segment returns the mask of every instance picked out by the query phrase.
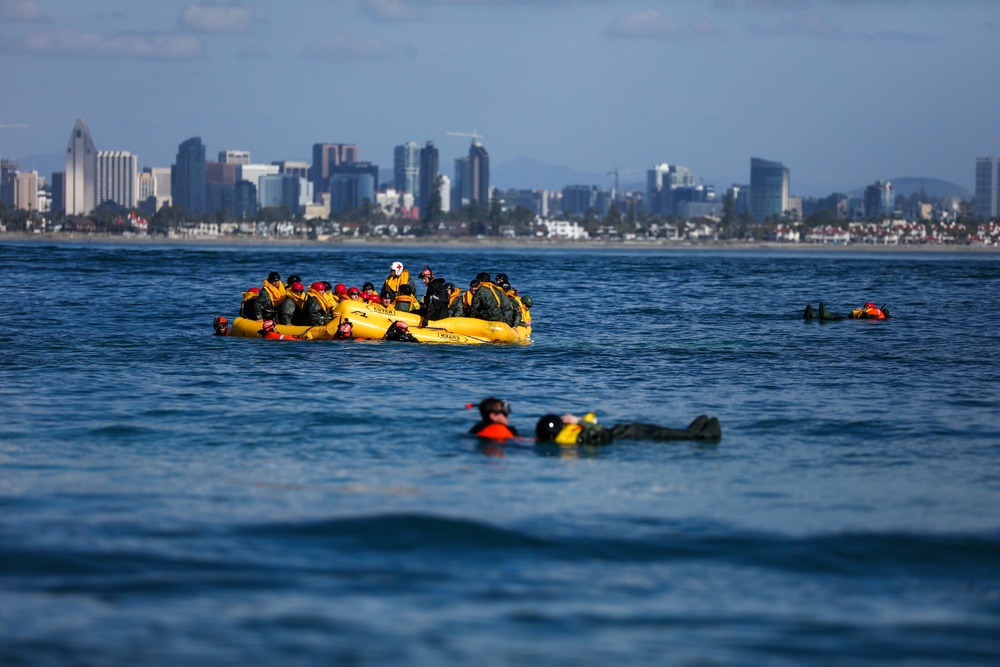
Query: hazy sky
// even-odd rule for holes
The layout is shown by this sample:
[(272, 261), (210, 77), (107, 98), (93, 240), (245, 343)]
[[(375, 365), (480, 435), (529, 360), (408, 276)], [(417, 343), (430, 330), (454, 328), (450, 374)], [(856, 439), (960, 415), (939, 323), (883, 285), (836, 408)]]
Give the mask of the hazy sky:
[(660, 162), (681, 164), (717, 187), (748, 181), (750, 156), (782, 161), (791, 171), (792, 194), (817, 195), (901, 176), (932, 176), (972, 187), (975, 157), (1000, 154), (1000, 1), (984, 0), (282, 0), (215, 3), (122, 0), (0, 0), (0, 124), (26, 123), (28, 128), (0, 128), (0, 150), (4, 159), (63, 152), (76, 118), (85, 118), (99, 150), (132, 150), (146, 166), (169, 166), (181, 141), (200, 135), (212, 160), (224, 148), (251, 150), (255, 163), (283, 159), (310, 160), (313, 142), (357, 143), (362, 157), (390, 169), (395, 144), (433, 140), (441, 151), (442, 172), (452, 175), (452, 159), (467, 152), (468, 140), (445, 133), (479, 131), (495, 165), (521, 156), (597, 174), (620, 167), (623, 180), (642, 180), (645, 170)]

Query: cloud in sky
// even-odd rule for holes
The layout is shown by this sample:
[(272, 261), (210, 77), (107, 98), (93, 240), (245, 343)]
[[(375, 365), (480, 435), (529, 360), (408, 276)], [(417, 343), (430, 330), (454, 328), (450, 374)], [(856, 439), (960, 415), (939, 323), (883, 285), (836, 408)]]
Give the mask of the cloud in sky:
[(621, 16), (605, 28), (604, 35), (609, 38), (630, 39), (670, 39), (684, 36), (685, 32), (681, 26), (675, 21), (666, 17), (658, 11), (651, 9), (632, 13)]
[(407, 49), (397, 48), (382, 40), (358, 38), (347, 34), (339, 34), (333, 36), (319, 39), (309, 44), (302, 50), (301, 55), (308, 59), (320, 61), (335, 62), (365, 61), (393, 59), (409, 51)]
[(17, 39), (0, 42), (0, 51), (15, 54), (54, 56), (101, 57), (136, 59), (190, 60), (204, 56), (204, 47), (195, 36), (180, 34), (131, 34), (125, 33), (106, 35), (90, 32), (82, 32), (69, 29), (60, 31), (34, 32)]
[(254, 15), (253, 9), (239, 5), (203, 4), (191, 4), (183, 9), (177, 21), (181, 28), (195, 32), (206, 33), (244, 33), (249, 32), (253, 25)]
[(375, 21), (386, 22), (402, 22), (419, 20), (423, 17), (419, 11), (403, 0), (360, 0), (359, 5), (363, 12)]
[(699, 16), (695, 16), (689, 19), (688, 25), (692, 32), (700, 34), (719, 34), (721, 31), (715, 23), (706, 17)]
[(0, 0), (0, 20), (12, 22), (45, 23), (52, 21), (48, 15), (40, 6), (36, 0)]

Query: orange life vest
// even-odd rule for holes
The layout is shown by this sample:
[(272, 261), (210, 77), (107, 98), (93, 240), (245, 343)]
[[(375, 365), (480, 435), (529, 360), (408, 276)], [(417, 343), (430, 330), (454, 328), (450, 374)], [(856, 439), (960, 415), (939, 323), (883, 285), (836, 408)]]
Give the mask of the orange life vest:
[(515, 437), (514, 433), (505, 425), (497, 423), (491, 423), (475, 434), (479, 437), (493, 439), (506, 439)]
[(887, 319), (883, 311), (870, 302), (864, 303), (863, 309), (864, 315), (866, 319)]

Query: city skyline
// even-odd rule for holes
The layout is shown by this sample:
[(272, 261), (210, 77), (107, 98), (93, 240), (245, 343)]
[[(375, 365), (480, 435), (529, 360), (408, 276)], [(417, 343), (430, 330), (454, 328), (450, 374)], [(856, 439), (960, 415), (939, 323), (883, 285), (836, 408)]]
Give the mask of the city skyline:
[(85, 117), (103, 150), (130, 151), (149, 167), (172, 164), (173, 148), (186, 137), (201, 136), (212, 152), (233, 148), (252, 151), (258, 161), (305, 160), (316, 142), (347, 142), (361, 146), (362, 159), (390, 168), (395, 145), (434, 140), (443, 166), (467, 153), (468, 142), (448, 132), (482, 132), (495, 166), (524, 157), (586, 173), (604, 173), (618, 166), (625, 180), (640, 181), (648, 167), (663, 162), (682, 164), (719, 187), (748, 181), (747, 159), (755, 154), (779, 160), (792, 171), (791, 193), (819, 196), (883, 179), (912, 175), (938, 178), (973, 188), (975, 158), (1000, 152), (1000, 126), (992, 119), (1000, 105), (1000, 90), (982, 83), (980, 71), (1000, 53), (1000, 10), (991, 2), (936, 3), (929, 0), (689, 0), (658, 7), (636, 0), (542, 0), (533, 3), (496, 0), (365, 0), (337, 3), (302, 1), (284, 7), (250, 0), (224, 5), (173, 1), (138, 7), (121, 1), (0, 0), (0, 91), (0, 123), (29, 125), (0, 131), (1, 155), (12, 160), (60, 152), (64, 128)]

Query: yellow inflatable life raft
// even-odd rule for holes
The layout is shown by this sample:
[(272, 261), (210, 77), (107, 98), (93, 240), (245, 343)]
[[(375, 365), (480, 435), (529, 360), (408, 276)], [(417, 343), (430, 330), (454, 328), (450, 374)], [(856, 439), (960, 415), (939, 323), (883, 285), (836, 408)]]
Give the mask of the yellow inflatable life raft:
[[(354, 338), (377, 340), (383, 339), (389, 327), (398, 321), (406, 322), (409, 331), (419, 342), (461, 344), (530, 344), (531, 328), (523, 326), (511, 327), (505, 323), (481, 320), (476, 318), (456, 317), (432, 321), (422, 327), (420, 315), (364, 302), (345, 299), (335, 308), (333, 320), (329, 324), (312, 326), (276, 325), (276, 331), (281, 334), (292, 335), (307, 340), (333, 339), (341, 323), (348, 319), (352, 325)], [(229, 337), (257, 338), (262, 325), (260, 321), (237, 317), (231, 324)]]

